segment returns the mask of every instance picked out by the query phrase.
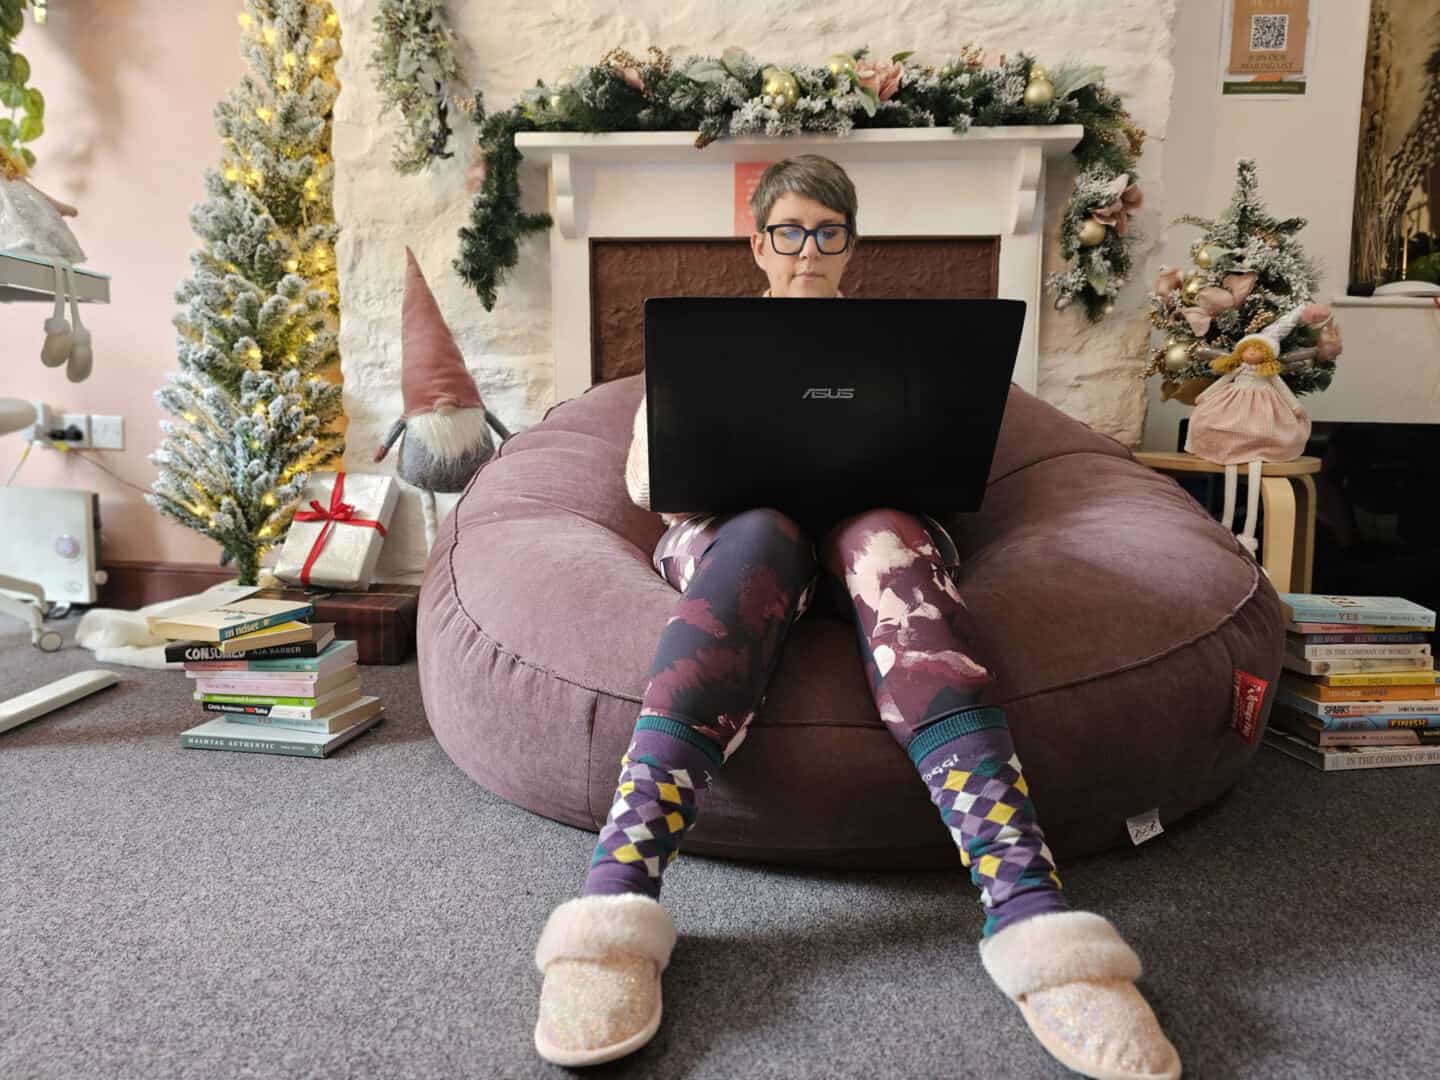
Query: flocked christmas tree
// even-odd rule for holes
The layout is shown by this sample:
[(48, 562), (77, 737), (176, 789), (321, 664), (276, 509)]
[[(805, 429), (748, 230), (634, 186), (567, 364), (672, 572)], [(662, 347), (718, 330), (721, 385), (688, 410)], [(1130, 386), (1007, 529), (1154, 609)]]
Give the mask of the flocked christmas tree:
[[(1154, 351), (1144, 375), (1163, 374), (1162, 399), (1176, 398), (1189, 403), (1217, 376), (1211, 361), (1229, 355), (1242, 336), (1256, 332), (1299, 305), (1312, 301), (1320, 271), (1300, 246), (1295, 234), (1307, 224), (1304, 218), (1277, 219), (1270, 214), (1259, 197), (1254, 161), (1241, 159), (1237, 166), (1237, 183), (1229, 208), (1216, 220), (1186, 215), (1176, 222), (1201, 227), (1205, 233), (1191, 243), (1192, 269), (1163, 268), (1149, 299), (1151, 323), (1166, 335)], [(1300, 324), (1281, 342), (1281, 376), (1297, 396), (1329, 387), (1340, 350), (1339, 330), (1332, 321), (1321, 329)]]
[(337, 231), (332, 203), (331, 116), (338, 89), (333, 69), (340, 53), (338, 20), (330, 3), (319, 0), (247, 0), (240, 20), (243, 52), (251, 69), (214, 114), (223, 145), (221, 167), (205, 172), (206, 199), (190, 215), (202, 247), (191, 253), (192, 274), (177, 289), (180, 371), (171, 375), (155, 397), (179, 422), (162, 421), (165, 438), (151, 457), (159, 472), (147, 501), (166, 514), (218, 542), (244, 584), (254, 584), (262, 554), (282, 541), (310, 470), (325, 465), (343, 452), (343, 437), (331, 428), (341, 413), (341, 388), (331, 377), (337, 361), (338, 301), (334, 246)]

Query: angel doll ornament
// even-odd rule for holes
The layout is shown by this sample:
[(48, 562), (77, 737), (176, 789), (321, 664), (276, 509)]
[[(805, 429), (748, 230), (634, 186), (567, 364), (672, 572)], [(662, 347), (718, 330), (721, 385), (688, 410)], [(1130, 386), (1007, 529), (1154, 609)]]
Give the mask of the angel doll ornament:
[(1234, 517), (1239, 464), (1248, 464), (1246, 520), (1239, 541), (1253, 557), (1257, 547), (1255, 536), (1263, 463), (1289, 461), (1301, 456), (1311, 433), (1311, 421), (1281, 376), (1281, 341), (1301, 322), (1321, 328), (1333, 318), (1326, 304), (1306, 304), (1289, 312), (1259, 332), (1245, 335), (1230, 354), (1212, 361), (1211, 368), (1224, 374), (1199, 396), (1189, 424), (1185, 451), (1225, 467), (1223, 526), (1231, 529)]

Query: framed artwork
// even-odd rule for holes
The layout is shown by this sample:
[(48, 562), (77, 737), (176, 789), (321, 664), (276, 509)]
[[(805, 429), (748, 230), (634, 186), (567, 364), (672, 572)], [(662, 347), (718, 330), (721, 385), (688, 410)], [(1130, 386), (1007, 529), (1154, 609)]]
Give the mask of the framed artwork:
[(1440, 282), (1440, 135), (1440, 0), (1372, 0), (1362, 99), (1349, 275), (1351, 285), (1378, 285), (1400, 280)]

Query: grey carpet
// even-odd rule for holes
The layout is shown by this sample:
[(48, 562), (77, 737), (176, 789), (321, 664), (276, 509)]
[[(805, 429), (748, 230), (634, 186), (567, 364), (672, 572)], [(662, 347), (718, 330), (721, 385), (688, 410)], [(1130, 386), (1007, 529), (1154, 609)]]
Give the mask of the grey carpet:
[[(0, 736), (0, 1077), (521, 1077), (565, 1074), (536, 1057), (531, 1041), (539, 983), (531, 950), (548, 911), (577, 892), (596, 837), (520, 810), (479, 788), (452, 765), (428, 732), (414, 666), (364, 668), (365, 685), (387, 701), (387, 721), (329, 760), (181, 749), (177, 732), (199, 720), (179, 674), (118, 667), (123, 684)], [(1432, 1076), (1440, 1045), (1432, 1010), (1440, 952), (1432, 914), (1440, 887), (1440, 767), (1326, 775), (1265, 749), (1227, 798), (1140, 849), (1113, 852), (1060, 868), (1073, 903), (1112, 918), (1147, 962), (1142, 985), (1186, 1062), (1186, 1077), (1342, 1078)], [(982, 918), (963, 872), (863, 873), (779, 869), (687, 856), (670, 870), (664, 895), (681, 935), (664, 983), (666, 1015), (657, 1038), (632, 1058), (577, 1074), (653, 1077), (1055, 1077), (1069, 1075), (1032, 1042), (1016, 1009), (987, 982), (974, 949)], [(76, 646), (45, 656), (10, 632), (0, 635), (0, 697), (95, 663)]]

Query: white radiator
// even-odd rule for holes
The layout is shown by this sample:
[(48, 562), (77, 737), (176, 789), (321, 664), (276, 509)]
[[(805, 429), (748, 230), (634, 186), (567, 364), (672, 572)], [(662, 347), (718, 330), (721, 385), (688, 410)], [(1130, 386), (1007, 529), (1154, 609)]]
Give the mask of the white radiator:
[(58, 604), (94, 604), (98, 599), (97, 586), (105, 582), (105, 574), (99, 567), (100, 543), (100, 519), (98, 494), (86, 490), (24, 487), (0, 487), (0, 573), (42, 585), (47, 602)]

